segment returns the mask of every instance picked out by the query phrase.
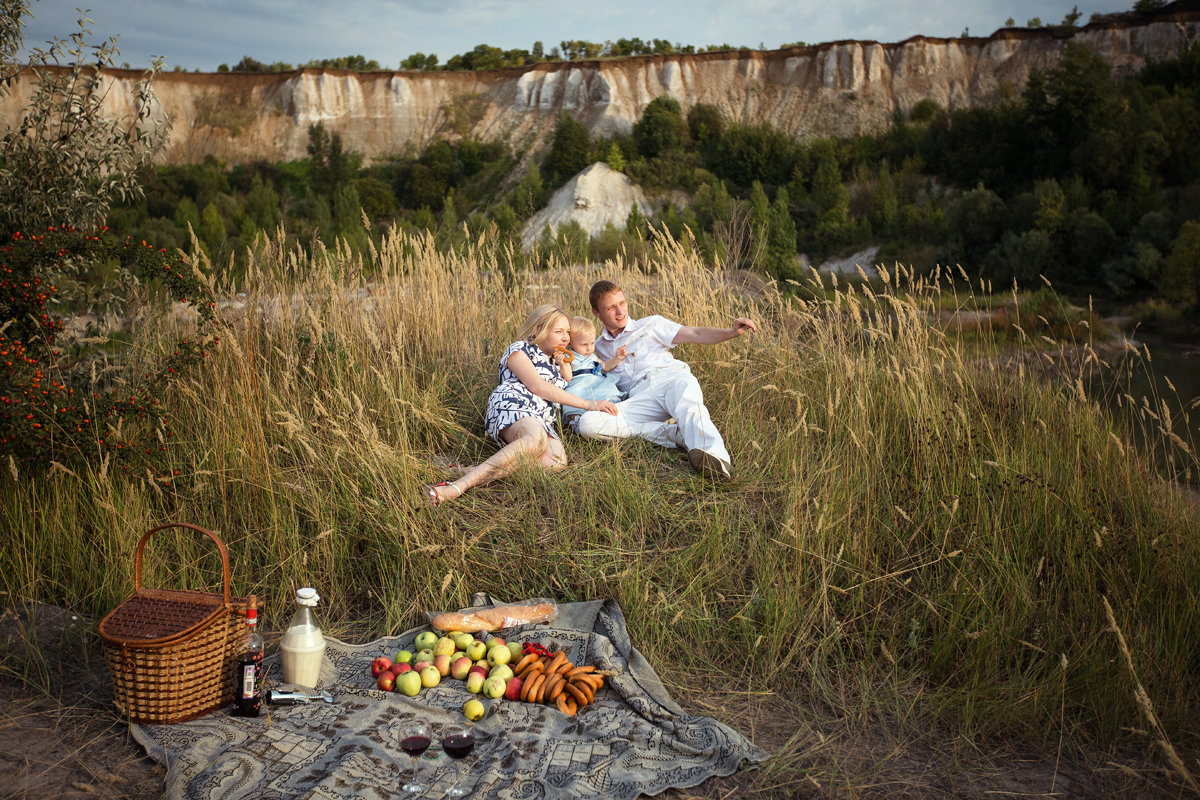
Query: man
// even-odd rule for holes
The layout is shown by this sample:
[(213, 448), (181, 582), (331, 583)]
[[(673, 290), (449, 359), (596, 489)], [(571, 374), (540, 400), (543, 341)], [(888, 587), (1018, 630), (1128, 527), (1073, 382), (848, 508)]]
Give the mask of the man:
[(599, 281), (591, 287), (589, 299), (593, 312), (605, 328), (595, 344), (595, 353), (602, 362), (624, 355), (612, 373), (617, 376), (619, 389), (628, 393), (628, 398), (617, 404), (620, 414), (616, 416), (589, 413), (580, 418), (578, 430), (581, 435), (599, 438), (617, 438), (631, 435), (630, 424), (662, 422), (674, 417), (678, 425), (678, 435), (671, 443), (652, 439), (660, 444), (678, 444), (688, 451), (690, 464), (699, 472), (711, 478), (725, 480), (731, 477), (730, 455), (705, 406), (701, 389), (687, 364), (673, 357), (669, 350), (680, 343), (715, 344), (758, 330), (753, 320), (738, 318), (729, 329), (684, 326), (657, 315), (635, 320), (629, 318), (626, 298), (620, 287), (610, 281)]

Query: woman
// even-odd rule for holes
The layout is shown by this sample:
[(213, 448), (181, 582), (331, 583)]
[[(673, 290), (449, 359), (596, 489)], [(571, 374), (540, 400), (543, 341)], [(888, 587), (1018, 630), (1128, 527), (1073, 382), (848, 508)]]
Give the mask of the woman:
[(472, 486), (493, 480), (511, 472), (522, 458), (533, 459), (547, 470), (558, 470), (566, 465), (565, 451), (555, 429), (553, 403), (563, 403), (580, 408), (616, 415), (618, 410), (612, 402), (587, 400), (564, 390), (572, 374), (564, 356), (570, 340), (569, 316), (561, 309), (551, 304), (535, 308), (518, 334), (519, 339), (508, 347), (500, 360), (500, 382), (489, 398), (485, 420), (486, 433), (504, 446), (494, 455), (455, 480), (425, 487), (426, 496), (433, 505), (458, 498)]

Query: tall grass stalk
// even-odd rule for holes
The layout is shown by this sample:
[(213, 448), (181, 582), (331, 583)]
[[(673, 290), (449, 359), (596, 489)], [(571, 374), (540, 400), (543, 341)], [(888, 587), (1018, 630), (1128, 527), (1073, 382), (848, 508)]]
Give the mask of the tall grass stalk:
[[(546, 596), (562, 601), (605, 596), (620, 600), (638, 645), (671, 681), (695, 689), (728, 686), (837, 706), (856, 696), (864, 714), (909, 703), (903, 716), (951, 723), (967, 734), (1014, 733), (1056, 741), (1059, 731), (1110, 741), (1138, 719), (1139, 703), (1097, 597), (1112, 597), (1164, 731), (1176, 740), (1200, 709), (1196, 680), (1200, 526), (1175, 483), (1196, 471), (1196, 455), (1160, 434), (1176, 459), (1164, 478), (1084, 387), (1081, 371), (1098, 356), (1085, 328), (1069, 343), (1039, 333), (1034, 356), (1014, 361), (997, 331), (951, 337), (929, 321), (946, 307), (987, 308), (963, 275), (913, 276), (900, 267), (871, 283), (802, 286), (804, 301), (771, 285), (737, 289), (683, 246), (663, 242), (650, 261), (523, 272), (486, 236), (456, 254), (439, 253), (432, 240), (393, 234), (362, 262), (337, 246), (306, 256), (261, 239), (241, 286), (220, 286), (221, 344), (199, 372), (162, 399), (176, 418), (170, 483), (93, 471), (35, 477), (0, 470), (0, 572), (8, 598), (39, 599), (100, 615), (130, 591), (132, 546), (144, 530), (171, 519), (216, 529), (231, 548), (237, 594), (254, 593), (266, 602), (267, 627), (283, 623), (294, 588), (317, 585), (332, 629), (375, 635), (420, 623), (427, 611), (463, 606), (478, 589), (502, 598)], [(602, 276), (623, 285), (635, 316), (656, 313), (694, 325), (728, 326), (737, 315), (759, 320), (760, 333), (717, 347), (682, 346), (734, 455), (735, 481), (713, 486), (689, 471), (684, 455), (639, 442), (603, 443), (567, 439), (570, 467), (557, 475), (525, 470), (434, 510), (425, 503), (420, 484), (448, 477), (431, 464), (437, 454), (469, 462), (495, 451), (480, 433), (500, 355), (530, 308), (547, 301), (584, 313), (588, 285)], [(146, 583), (211, 587), (215, 560), (202, 541), (174, 533), (156, 541)], [(139, 325), (136, 344), (151, 348), (189, 321), (167, 316)], [(1146, 403), (1142, 420), (1163, 420), (1161, 405)]]

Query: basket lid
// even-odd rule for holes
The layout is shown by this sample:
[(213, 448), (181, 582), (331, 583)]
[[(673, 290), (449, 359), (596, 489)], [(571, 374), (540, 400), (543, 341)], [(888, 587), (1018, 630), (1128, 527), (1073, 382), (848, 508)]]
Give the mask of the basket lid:
[(151, 642), (178, 635), (202, 623), (215, 614), (224, 612), (225, 606), (222, 596), (193, 592), (143, 590), (137, 592), (107, 615), (100, 623), (99, 632), (105, 640), (122, 643)]

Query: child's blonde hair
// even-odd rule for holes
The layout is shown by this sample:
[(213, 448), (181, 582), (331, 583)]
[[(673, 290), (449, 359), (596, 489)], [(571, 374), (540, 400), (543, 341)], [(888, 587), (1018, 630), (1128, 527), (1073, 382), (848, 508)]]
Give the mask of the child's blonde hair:
[(594, 335), (595, 331), (595, 323), (588, 318), (581, 316), (572, 316), (569, 321), (572, 337), (578, 330), (589, 329)]

